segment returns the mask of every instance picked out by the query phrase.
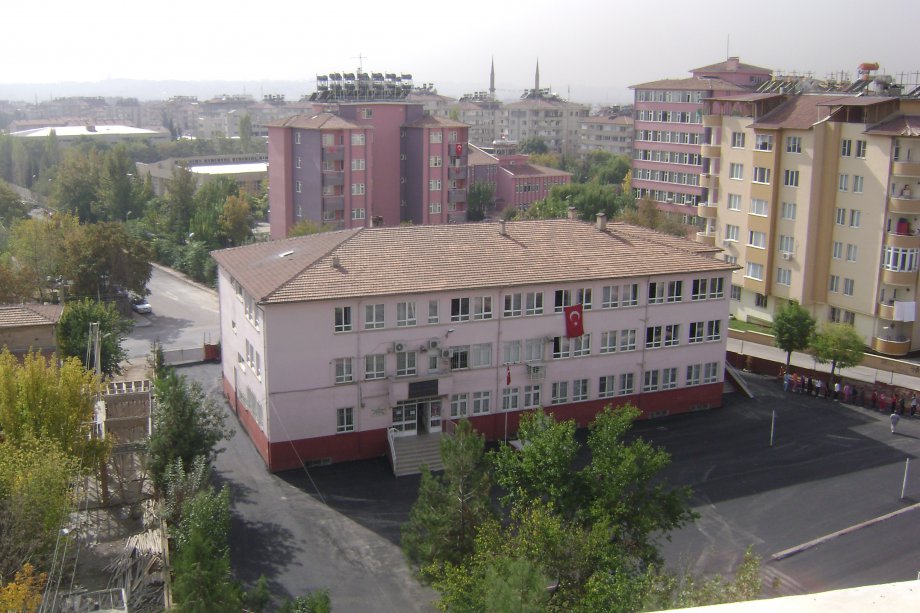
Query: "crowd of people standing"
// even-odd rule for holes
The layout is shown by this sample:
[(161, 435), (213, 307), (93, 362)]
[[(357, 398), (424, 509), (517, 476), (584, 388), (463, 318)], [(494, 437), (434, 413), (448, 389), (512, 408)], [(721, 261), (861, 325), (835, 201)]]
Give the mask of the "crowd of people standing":
[(783, 390), (787, 392), (812, 396), (862, 406), (887, 413), (914, 416), (920, 413), (919, 402), (917, 392), (891, 391), (880, 390), (876, 385), (869, 393), (868, 388), (847, 382), (841, 383), (840, 379), (831, 380), (793, 372), (782, 372)]

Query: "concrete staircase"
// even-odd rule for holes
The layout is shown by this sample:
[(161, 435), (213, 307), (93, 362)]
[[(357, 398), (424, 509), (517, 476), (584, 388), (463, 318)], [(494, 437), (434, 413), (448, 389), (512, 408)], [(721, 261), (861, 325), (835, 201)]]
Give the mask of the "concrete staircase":
[(441, 433), (415, 435), (394, 438), (395, 454), (393, 461), (393, 470), (396, 477), (421, 473), (421, 464), (426, 464), (431, 471), (443, 470), (443, 465), (440, 455), (440, 447)]

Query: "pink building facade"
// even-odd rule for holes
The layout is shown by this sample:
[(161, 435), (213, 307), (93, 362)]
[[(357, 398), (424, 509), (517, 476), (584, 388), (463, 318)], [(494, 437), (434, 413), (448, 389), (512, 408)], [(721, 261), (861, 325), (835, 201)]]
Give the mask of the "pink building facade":
[[(635, 404), (647, 418), (721, 406), (728, 317), (727, 279), (733, 267), (712, 257), (713, 251), (692, 242), (625, 225), (549, 220), (348, 230), (218, 251), (224, 391), (270, 470), (284, 470), (312, 462), (334, 462), (382, 456), (387, 452), (387, 431), (399, 437), (441, 432), (449, 421), (466, 417), (491, 440), (516, 432), (520, 413), (542, 406), (560, 418), (573, 418), (585, 426), (604, 405)], [(564, 306), (582, 304), (584, 335), (567, 337)]]
[(524, 210), (532, 203), (546, 199), (554, 186), (570, 184), (572, 174), (564, 171), (528, 163), (529, 156), (525, 154), (493, 155), (471, 145), (472, 153), (470, 159), (470, 183), (478, 181), (492, 184), (494, 188), (494, 198), (496, 211), (500, 211), (507, 207), (513, 207)]

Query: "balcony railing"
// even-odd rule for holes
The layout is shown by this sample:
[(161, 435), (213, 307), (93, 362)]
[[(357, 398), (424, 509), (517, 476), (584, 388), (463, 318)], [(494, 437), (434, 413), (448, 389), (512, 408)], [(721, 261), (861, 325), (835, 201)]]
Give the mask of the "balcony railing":
[(888, 201), (889, 211), (893, 213), (912, 214), (920, 214), (920, 197), (916, 198), (912, 198), (908, 196), (890, 196)]
[(697, 215), (701, 217), (709, 219), (717, 217), (717, 206), (714, 204), (704, 203), (699, 203), (697, 207)]
[(719, 158), (721, 154), (721, 148), (719, 145), (703, 144), (701, 147), (701, 156), (707, 158)]
[(696, 232), (696, 242), (709, 246), (715, 246), (716, 238), (716, 233), (700, 232)]
[(450, 166), (448, 169), (448, 178), (452, 180), (462, 180), (467, 178), (468, 174), (468, 170), (467, 166)]
[(322, 186), (340, 186), (344, 185), (344, 172), (340, 171), (324, 171), (322, 174)]
[(892, 233), (886, 233), (885, 238), (885, 244), (887, 247), (902, 248), (920, 248), (920, 235)]
[(891, 285), (906, 286), (912, 286), (916, 283), (917, 277), (917, 271), (895, 271), (882, 268), (881, 273), (881, 282)]
[(893, 303), (883, 302), (879, 302), (877, 306), (877, 313), (878, 317), (891, 321), (894, 317), (894, 307)]
[(908, 337), (900, 336), (896, 339), (891, 339), (879, 337), (872, 338), (872, 349), (883, 354), (893, 356), (901, 356), (905, 355), (910, 351), (911, 341)]
[(465, 202), (467, 197), (466, 189), (449, 189), (448, 192), (448, 202), (451, 203)]
[(344, 160), (344, 145), (337, 145), (335, 146), (326, 146), (322, 147), (322, 159), (325, 160), (339, 161)]
[(920, 177), (920, 162), (902, 161), (895, 161), (892, 165), (892, 175)]

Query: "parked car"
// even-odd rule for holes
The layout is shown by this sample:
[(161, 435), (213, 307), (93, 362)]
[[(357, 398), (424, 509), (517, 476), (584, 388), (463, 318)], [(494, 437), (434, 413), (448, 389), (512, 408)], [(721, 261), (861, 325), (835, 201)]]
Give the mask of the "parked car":
[(152, 307), (148, 302), (145, 297), (137, 296), (131, 297), (131, 309), (140, 314), (148, 314), (152, 313)]

